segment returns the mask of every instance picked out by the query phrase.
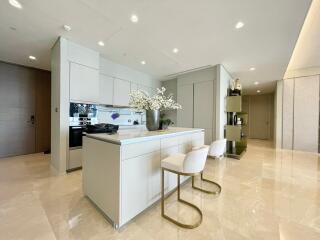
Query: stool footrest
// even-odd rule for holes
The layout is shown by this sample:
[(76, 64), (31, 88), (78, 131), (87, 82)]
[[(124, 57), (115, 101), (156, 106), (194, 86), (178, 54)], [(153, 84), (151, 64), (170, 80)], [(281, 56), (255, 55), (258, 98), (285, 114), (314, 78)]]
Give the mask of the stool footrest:
[(221, 192), (221, 186), (217, 183), (208, 179), (207, 179), (203, 177), (203, 173), (201, 173), (201, 180), (205, 182), (207, 182), (214, 185), (218, 187), (218, 190), (216, 191), (211, 191), (195, 186), (194, 178), (196, 177), (192, 176), (192, 188), (196, 189), (197, 190), (201, 191), (208, 194), (220, 194)]
[(202, 222), (203, 215), (202, 214), (201, 210), (195, 205), (180, 198), (178, 201), (193, 208), (194, 209), (199, 213), (200, 217), (200, 219), (196, 222), (192, 224), (186, 224), (178, 221), (170, 217), (164, 213), (162, 214), (162, 218), (163, 217), (173, 223), (181, 227), (191, 229), (198, 227)]

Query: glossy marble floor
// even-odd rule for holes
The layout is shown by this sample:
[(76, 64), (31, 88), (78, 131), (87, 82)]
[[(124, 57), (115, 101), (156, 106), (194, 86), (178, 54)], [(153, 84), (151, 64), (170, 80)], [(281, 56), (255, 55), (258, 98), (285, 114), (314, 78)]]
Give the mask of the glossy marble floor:
[[(222, 185), (222, 194), (217, 197), (191, 190), (189, 183), (182, 187), (182, 197), (195, 203), (202, 209), (204, 217), (202, 225), (194, 230), (188, 230), (179, 228), (160, 217), (160, 208), (159, 204), (139, 216), (132, 222), (119, 231), (114, 230), (110, 225), (83, 195), (81, 188), (81, 170), (64, 176), (55, 176), (50, 172), (48, 156), (39, 154), (0, 159), (0, 238), (5, 240), (18, 239), (42, 240), (47, 239), (137, 239), (141, 240), (172, 239), (194, 240), (217, 239), (240, 240), (248, 239), (285, 240), (307, 240), (320, 239), (320, 162), (316, 154), (287, 151), (276, 151), (271, 148), (272, 144), (268, 142), (256, 141), (250, 141), (248, 151), (244, 157), (239, 161), (231, 159), (213, 160), (208, 160), (205, 173), (207, 177), (218, 182)], [(180, 219), (189, 221), (198, 216), (188, 208), (175, 204), (175, 194), (168, 200), (167, 208), (170, 215), (179, 215)]]

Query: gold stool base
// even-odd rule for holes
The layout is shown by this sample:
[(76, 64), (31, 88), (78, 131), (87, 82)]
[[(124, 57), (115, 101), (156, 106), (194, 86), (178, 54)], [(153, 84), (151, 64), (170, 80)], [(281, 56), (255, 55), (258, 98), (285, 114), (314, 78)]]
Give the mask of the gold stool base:
[(214, 185), (218, 187), (218, 190), (216, 191), (211, 191), (195, 186), (195, 182), (194, 180), (195, 176), (192, 176), (192, 188), (196, 189), (197, 190), (201, 191), (208, 194), (215, 194), (213, 195), (220, 194), (221, 192), (221, 186), (217, 183), (208, 179), (205, 179), (203, 176), (203, 172), (201, 172), (201, 180), (209, 183)]
[[(161, 215), (166, 219), (179, 226), (184, 228), (191, 229), (198, 227), (202, 222), (203, 215), (202, 214), (201, 210), (195, 205), (185, 200), (181, 199), (180, 194), (180, 175), (185, 175), (182, 173), (173, 172), (177, 174), (177, 191), (178, 193), (177, 200), (182, 203), (191, 207), (197, 211), (199, 213), (200, 219), (196, 222), (192, 224), (186, 224), (178, 221), (172, 218), (165, 214), (164, 207), (164, 201), (168, 196), (165, 197), (164, 194), (164, 169), (162, 169), (162, 182), (161, 201)], [(174, 172), (172, 171), (166, 169), (167, 171)]]

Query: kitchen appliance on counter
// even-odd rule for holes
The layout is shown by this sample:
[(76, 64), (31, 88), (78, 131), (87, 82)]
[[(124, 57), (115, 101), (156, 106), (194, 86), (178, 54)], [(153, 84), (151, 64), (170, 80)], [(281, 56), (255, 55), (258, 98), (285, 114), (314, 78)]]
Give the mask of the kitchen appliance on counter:
[(91, 125), (87, 125), (85, 129), (85, 132), (88, 133), (103, 133), (112, 134), (116, 134), (120, 126), (111, 124), (104, 123), (100, 123), (100, 124)]

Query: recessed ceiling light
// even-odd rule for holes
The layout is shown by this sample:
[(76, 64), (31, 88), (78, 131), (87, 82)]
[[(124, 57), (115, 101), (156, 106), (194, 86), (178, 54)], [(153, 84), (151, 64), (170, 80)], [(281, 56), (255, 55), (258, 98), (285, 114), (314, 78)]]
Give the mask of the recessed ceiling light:
[(255, 70), (255, 67), (252, 67), (248, 70), (253, 71)]
[(130, 19), (133, 23), (137, 23), (139, 20), (138, 16), (134, 14), (132, 15), (131, 15)]
[(30, 60), (36, 60), (36, 57), (31, 55), (29, 57)]
[(174, 52), (172, 53), (178, 53), (179, 51), (179, 49), (178, 48), (174, 48), (172, 51)]
[(257, 93), (260, 93), (262, 91), (258, 90), (257, 89)]
[(141, 60), (141, 64), (144, 65), (146, 64), (146, 61), (143, 60), (142, 62)]
[(105, 45), (103, 41), (99, 41), (98, 44), (98, 45), (103, 46)]
[(69, 31), (67, 32), (71, 31), (71, 26), (67, 25), (64, 25), (63, 27), (65, 31)]
[(256, 82), (253, 83), (256, 85), (258, 85), (260, 83), (256, 81)]
[(21, 9), (22, 9), (22, 6), (20, 2), (16, 0), (9, 0), (10, 5), (11, 5), (16, 8)]
[(239, 29), (243, 27), (244, 25), (244, 23), (240, 21), (238, 22), (237, 23), (235, 26), (236, 29)]

